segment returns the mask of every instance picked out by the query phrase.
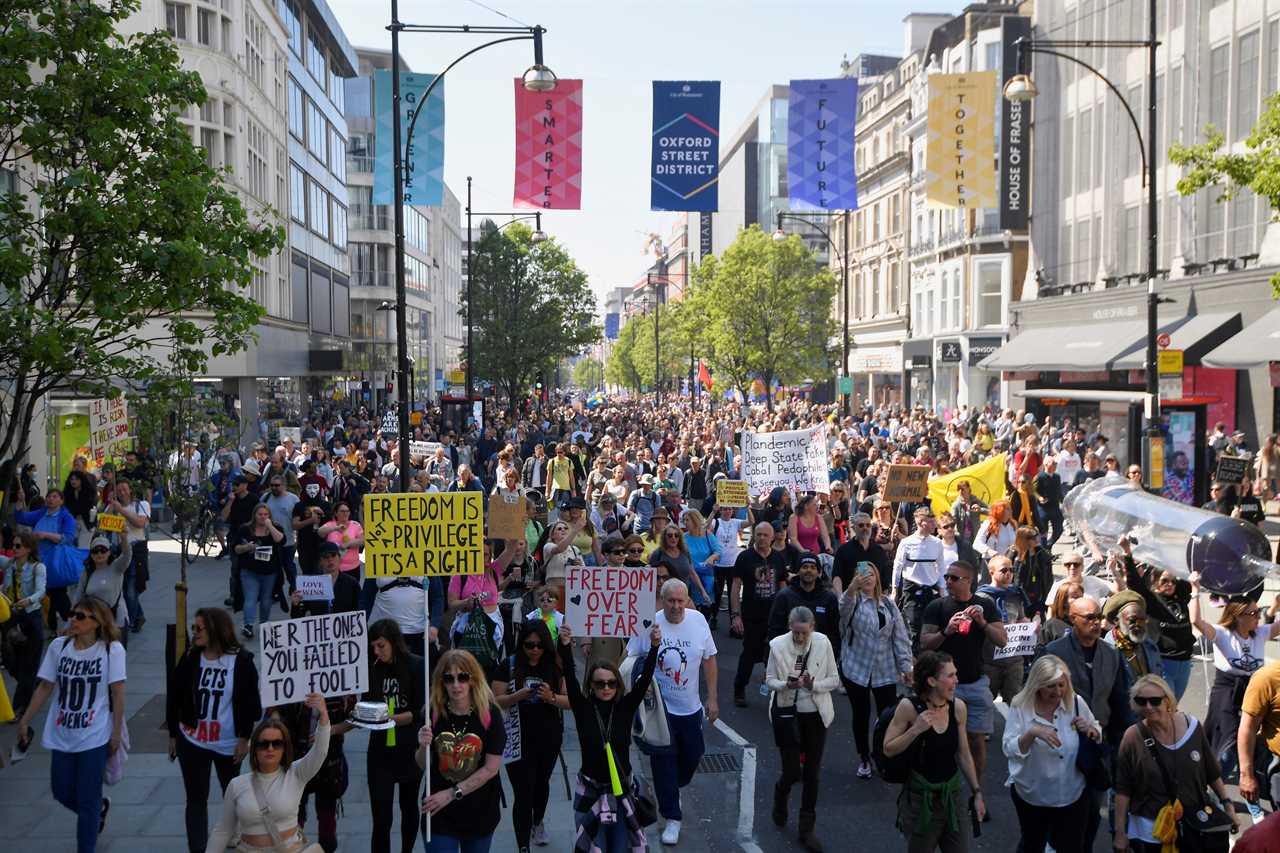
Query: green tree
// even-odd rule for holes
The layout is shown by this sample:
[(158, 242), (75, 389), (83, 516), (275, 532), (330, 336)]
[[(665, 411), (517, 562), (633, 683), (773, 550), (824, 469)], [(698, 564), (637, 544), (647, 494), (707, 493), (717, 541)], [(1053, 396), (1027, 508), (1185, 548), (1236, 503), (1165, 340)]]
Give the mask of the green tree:
[(702, 338), (714, 374), (729, 376), (739, 388), (745, 388), (750, 376), (757, 376), (771, 389), (775, 382), (788, 384), (809, 379), (823, 379), (831, 373), (828, 343), (835, 330), (830, 311), (837, 285), (830, 270), (817, 264), (813, 253), (797, 235), (779, 243), (755, 225), (741, 231), (731, 246), (716, 260), (709, 259), (694, 273), (694, 315), (704, 324)]
[(618, 338), (613, 344), (605, 368), (605, 380), (612, 385), (640, 392), (643, 386), (634, 362), (635, 343), (639, 325), (636, 321), (644, 318), (632, 318), (620, 328)]
[[(1180, 194), (1189, 195), (1215, 187), (1220, 188), (1216, 202), (1229, 201), (1242, 192), (1251, 191), (1269, 201), (1273, 219), (1280, 216), (1280, 92), (1268, 96), (1266, 107), (1250, 135), (1245, 139), (1245, 153), (1222, 152), (1225, 139), (1223, 133), (1211, 124), (1207, 128), (1207, 141), (1189, 147), (1178, 144), (1171, 146), (1169, 155), (1172, 162), (1189, 170), (1176, 184)], [(1270, 279), (1274, 297), (1280, 298), (1280, 271)]]
[(252, 280), (254, 258), (266, 257), (283, 246), (283, 230), (253, 222), (178, 119), (206, 100), (199, 75), (183, 70), (172, 39), (162, 31), (125, 37), (115, 28), (138, 7), (138, 0), (10, 0), (0, 22), (0, 173), (13, 177), (7, 186), (0, 180), (0, 303), (0, 371), (8, 387), (0, 404), (0, 459), (28, 451), (33, 413), (44, 395), (57, 388), (96, 398), (118, 394), (122, 383), (143, 384), (174, 367), (199, 376), (210, 357), (244, 349), (263, 311), (245, 292)]
[(581, 389), (596, 389), (603, 383), (604, 375), (604, 367), (599, 359), (592, 357), (584, 357), (575, 364), (573, 370), (573, 383)]
[[(601, 333), (593, 318), (594, 299), (587, 278), (564, 249), (553, 238), (534, 245), (530, 228), (518, 223), (499, 232), (490, 222), (472, 258), (473, 317), (475, 344), (474, 375), (491, 380), (505, 392), (512, 407), (544, 368), (552, 371), (561, 360), (579, 354), (584, 348), (598, 341)], [(460, 315), (466, 316), (467, 304), (465, 291)]]

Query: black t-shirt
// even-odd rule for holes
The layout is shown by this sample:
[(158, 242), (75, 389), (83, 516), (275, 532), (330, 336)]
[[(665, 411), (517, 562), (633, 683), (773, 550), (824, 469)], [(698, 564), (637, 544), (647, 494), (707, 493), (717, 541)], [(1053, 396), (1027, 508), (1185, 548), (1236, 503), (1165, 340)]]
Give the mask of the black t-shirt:
[[(551, 738), (560, 738), (562, 731), (562, 717), (558, 707), (534, 698), (518, 702), (522, 745)], [(555, 694), (559, 689), (560, 673), (554, 667), (543, 665), (536, 671), (525, 670), (518, 678), (513, 676), (512, 657), (503, 659), (495, 671), (492, 681), (506, 683), (508, 693), (513, 693), (525, 687), (531, 679), (542, 680)], [(550, 660), (548, 656), (556, 654), (553, 649), (543, 652), (543, 661)]]
[(252, 520), (253, 511), (258, 502), (257, 496), (250, 490), (244, 497), (231, 497), (231, 507), (228, 514), (227, 521), (229, 528), (233, 531), (237, 531)]
[(245, 553), (239, 554), (240, 566), (241, 571), (250, 571), (262, 575), (274, 575), (281, 567), (281, 542), (277, 543), (270, 533), (254, 537), (252, 525), (244, 525), (237, 540), (241, 543), (254, 542), (255, 548)]
[(412, 753), (417, 749), (417, 733), (423, 721), (425, 664), (422, 658), (410, 653), (405, 661), (385, 664), (371, 655), (370, 678), (370, 690), (362, 698), (369, 701), (387, 702), (394, 699), (394, 713), (398, 714), (408, 710), (414, 711), (413, 721), (396, 725), (395, 746), (389, 746), (386, 732), (370, 732), (369, 749), (375, 751), (390, 749)]
[[(489, 755), (501, 756), (507, 740), (501, 710), (494, 704), (489, 710), (489, 725), (485, 728), (477, 712), (463, 717), (446, 712), (432, 722), (433, 739), (431, 745), (430, 788), (432, 793), (450, 789), (460, 781), (469, 777), (483, 766)], [(499, 799), (501, 784), (496, 774), (486, 784), (459, 800), (450, 803), (432, 817), (432, 832), (461, 839), (475, 839), (493, 834), (500, 821)]]
[[(974, 623), (967, 634), (956, 632), (946, 636), (938, 650), (950, 654), (954, 660), (959, 684), (969, 684), (977, 681), (983, 674), (983, 649), (986, 634)], [(954, 614), (976, 604), (982, 607), (984, 618), (988, 623), (1000, 622), (1000, 615), (993, 601), (982, 595), (975, 595), (963, 603), (950, 596), (936, 599), (925, 608), (922, 624), (935, 626), (940, 630), (944, 629)]]
[(313, 509), (320, 510), (321, 520), (318, 524), (305, 526), (294, 531), (299, 563), (304, 573), (315, 573), (318, 569), (318, 550), (322, 540), (316, 531), (329, 518), (328, 505), (321, 501), (309, 502), (304, 500), (297, 502), (292, 511), (292, 518), (297, 521), (304, 520)]
[(872, 562), (880, 574), (881, 586), (884, 591), (891, 587), (892, 571), (892, 561), (885, 550), (873, 541), (869, 541), (868, 546), (865, 550), (856, 538), (839, 547), (834, 554), (833, 576), (840, 578), (843, 589), (848, 589), (852, 581), (858, 563), (864, 561)]
[(733, 567), (733, 576), (741, 581), (741, 600), (742, 618), (746, 620), (767, 621), (775, 595), (787, 579), (788, 561), (785, 553), (772, 551), (767, 558), (761, 557), (755, 547), (744, 549), (738, 556)]

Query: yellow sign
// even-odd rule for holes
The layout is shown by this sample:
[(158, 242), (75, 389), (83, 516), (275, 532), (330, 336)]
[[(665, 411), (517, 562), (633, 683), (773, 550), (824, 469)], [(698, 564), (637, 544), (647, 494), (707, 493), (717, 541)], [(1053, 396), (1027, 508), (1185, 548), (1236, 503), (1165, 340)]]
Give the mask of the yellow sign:
[(928, 476), (930, 472), (930, 466), (901, 464), (890, 464), (884, 488), (879, 496), (891, 502), (924, 500), (929, 494)]
[[(1163, 437), (1146, 437), (1148, 457), (1145, 461), (1147, 469), (1148, 488), (1155, 489), (1163, 489), (1165, 484), (1164, 476), (1165, 470), (1165, 446)], [(1182, 355), (1180, 350), (1177, 355)]]
[(411, 426), (417, 426), (421, 424), (423, 419), (423, 413), (420, 411), (411, 411), (409, 414), (409, 421)]
[(452, 369), (447, 372), (446, 376), (448, 383), (459, 385), (465, 383), (465, 371), (457, 369)]
[(1157, 372), (1162, 375), (1175, 374), (1179, 375), (1183, 373), (1184, 369), (1184, 351), (1180, 350), (1167, 350), (1162, 350), (1157, 353)]
[(998, 206), (995, 160), (995, 128), (997, 80), (995, 71), (948, 74), (929, 73), (928, 78), (928, 104), (925, 192), (929, 207), (962, 208), (993, 208)]
[(969, 482), (971, 496), (989, 507), (992, 502), (1004, 498), (1007, 454), (1001, 453), (975, 464), (929, 481), (929, 499), (935, 514), (950, 510), (960, 495), (958, 484), (961, 480)]
[(366, 494), (364, 500), (366, 574), (373, 577), (427, 576), (466, 574), (480, 574), (483, 570), (483, 498), (477, 491), (445, 494), (423, 493)]
[(108, 532), (121, 533), (125, 532), (125, 525), (126, 521), (124, 517), (119, 515), (104, 514), (97, 517), (97, 526), (99, 530)]
[(722, 479), (717, 482), (715, 498), (717, 506), (735, 508), (746, 507), (748, 503), (748, 485), (745, 481)]

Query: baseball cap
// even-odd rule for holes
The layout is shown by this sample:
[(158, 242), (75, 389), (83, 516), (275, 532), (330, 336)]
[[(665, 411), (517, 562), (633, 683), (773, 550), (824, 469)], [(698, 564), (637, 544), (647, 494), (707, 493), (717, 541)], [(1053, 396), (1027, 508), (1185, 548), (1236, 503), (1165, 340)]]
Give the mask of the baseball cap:
[(111, 541), (106, 535), (97, 535), (92, 538), (90, 545), (90, 550), (100, 547), (111, 549)]
[(333, 555), (337, 555), (341, 553), (341, 549), (335, 542), (324, 542), (319, 547), (317, 552), (319, 556)]

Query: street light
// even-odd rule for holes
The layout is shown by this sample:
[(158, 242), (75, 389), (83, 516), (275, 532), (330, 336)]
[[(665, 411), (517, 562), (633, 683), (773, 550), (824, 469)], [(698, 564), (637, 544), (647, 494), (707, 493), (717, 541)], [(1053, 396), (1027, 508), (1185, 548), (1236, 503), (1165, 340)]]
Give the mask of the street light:
[[(788, 236), (782, 227), (783, 219), (789, 219), (806, 224), (822, 235), (827, 241), (833, 252), (840, 256), (841, 264), (842, 299), (842, 360), (840, 376), (844, 377), (848, 371), (850, 343), (849, 334), (849, 316), (848, 269), (847, 247), (849, 242), (848, 225), (850, 216), (848, 212), (844, 213), (843, 227), (846, 252), (841, 252), (832, 239), (829, 232), (808, 219), (806, 216), (825, 216), (829, 218), (838, 214), (834, 212), (810, 213), (802, 215), (780, 211), (777, 215), (776, 229), (772, 236), (774, 243), (784, 243)], [(843, 398), (842, 411), (850, 412), (850, 394), (842, 391)]]
[[(401, 22), (398, 15), (398, 0), (391, 0), (391, 60), (393, 115), (392, 123), (395, 236), (395, 271), (398, 384), (398, 420), (399, 440), (403, 445), (409, 434), (409, 412), (410, 398), (408, 374), (405, 242), (405, 231), (402, 195), (404, 184), (404, 162), (408, 160), (415, 125), (422, 108), (448, 72), (469, 56), (487, 48), (503, 43), (524, 40), (533, 40), (534, 60), (522, 77), (525, 90), (536, 92), (551, 91), (557, 84), (557, 77), (544, 63), (542, 37), (546, 30), (540, 26), (522, 27), (413, 25)], [(463, 53), (451, 62), (433, 79), (409, 117), (407, 139), (401, 139), (401, 68), (399, 39), (402, 32), (471, 35), (498, 35), (502, 37), (481, 44)], [(409, 491), (409, 468), (403, 461), (398, 465), (400, 492)], [(473, 332), (468, 316), (468, 346)], [(468, 386), (471, 381), (470, 350), (468, 360)]]
[[(1120, 101), (1138, 138), (1144, 183), (1147, 190), (1148, 223), (1147, 234), (1147, 326), (1145, 388), (1147, 403), (1145, 408), (1146, 424), (1143, 446), (1143, 468), (1149, 488), (1156, 488), (1152, 478), (1163, 474), (1154, 470), (1158, 466), (1163, 467), (1163, 448), (1159, 430), (1160, 418), (1157, 357), (1158, 306), (1162, 301), (1156, 292), (1158, 258), (1157, 201), (1155, 176), (1157, 151), (1156, 144), (1157, 121), (1156, 88), (1157, 51), (1160, 43), (1157, 39), (1157, 0), (1148, 0), (1148, 38), (1144, 40), (1040, 40), (1021, 38), (1015, 42), (1018, 52), (1018, 71), (1005, 83), (1004, 96), (1011, 101), (1026, 102), (1038, 96), (1038, 88), (1028, 72), (1028, 54), (1039, 53), (1056, 57), (1081, 66), (1102, 82)], [(1130, 50), (1141, 48), (1147, 50), (1147, 128), (1145, 137), (1133, 110), (1116, 86), (1093, 66), (1060, 50), (1107, 48)]]

